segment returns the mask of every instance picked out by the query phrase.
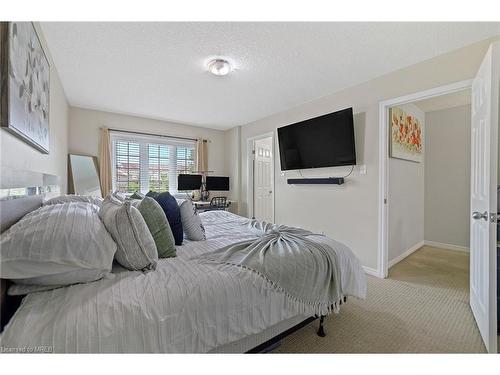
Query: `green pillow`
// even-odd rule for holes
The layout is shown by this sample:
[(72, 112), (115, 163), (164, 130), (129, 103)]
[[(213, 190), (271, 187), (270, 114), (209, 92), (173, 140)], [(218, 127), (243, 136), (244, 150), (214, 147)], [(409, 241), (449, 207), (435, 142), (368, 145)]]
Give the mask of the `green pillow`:
[(131, 204), (139, 210), (153, 238), (157, 248), (159, 258), (175, 257), (176, 255), (175, 240), (168, 221), (162, 207), (153, 198), (145, 197), (141, 200), (132, 200)]
[(135, 192), (128, 198), (133, 199), (141, 199), (141, 200), (146, 196), (141, 193), (137, 191)]

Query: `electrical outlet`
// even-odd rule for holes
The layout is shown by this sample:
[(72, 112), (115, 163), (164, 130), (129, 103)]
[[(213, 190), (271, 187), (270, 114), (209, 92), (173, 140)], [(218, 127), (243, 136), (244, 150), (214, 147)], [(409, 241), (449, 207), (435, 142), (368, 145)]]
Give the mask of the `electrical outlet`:
[(359, 168), (359, 173), (362, 175), (366, 175), (367, 173), (367, 169), (366, 165), (362, 164), (364, 165), (360, 165)]

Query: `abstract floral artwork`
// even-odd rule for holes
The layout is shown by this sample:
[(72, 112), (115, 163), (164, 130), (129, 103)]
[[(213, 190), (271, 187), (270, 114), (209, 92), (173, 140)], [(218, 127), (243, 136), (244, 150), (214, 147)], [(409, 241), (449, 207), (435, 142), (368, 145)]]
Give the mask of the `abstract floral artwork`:
[(423, 137), (423, 129), (420, 120), (413, 115), (407, 114), (403, 109), (396, 107), (391, 108), (389, 113), (390, 123), (390, 157), (417, 162), (422, 162)]
[(1, 42), (0, 49), (2, 65), (1, 78), (1, 93), (0, 102), (1, 126), (21, 139), (44, 153), (49, 153), (49, 101), (50, 67), (33, 24), (29, 22), (2, 22), (0, 26), (0, 36)]

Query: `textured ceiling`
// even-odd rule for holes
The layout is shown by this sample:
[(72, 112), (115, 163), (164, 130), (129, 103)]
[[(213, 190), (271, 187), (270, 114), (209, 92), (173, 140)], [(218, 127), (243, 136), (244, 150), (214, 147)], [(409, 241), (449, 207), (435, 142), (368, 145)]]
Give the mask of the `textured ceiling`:
[[(70, 104), (76, 106), (222, 129), (245, 124), (401, 68), (492, 36), (500, 34), (500, 23), (215, 23), (40, 23)], [(234, 65), (235, 71), (226, 77), (211, 76), (205, 69), (206, 59), (216, 56), (225, 57)]]

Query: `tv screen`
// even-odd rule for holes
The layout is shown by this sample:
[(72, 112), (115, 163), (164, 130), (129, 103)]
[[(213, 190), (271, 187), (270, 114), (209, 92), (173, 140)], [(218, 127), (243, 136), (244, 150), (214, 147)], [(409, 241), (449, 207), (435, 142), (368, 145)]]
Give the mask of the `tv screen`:
[(280, 154), (281, 170), (290, 170), (351, 165), (356, 165), (356, 160), (353, 119), (353, 114), (352, 107), (344, 110), (339, 111), (303, 121), (290, 125), (284, 127), (278, 128), (278, 138)]
[(177, 190), (195, 190), (200, 189), (202, 181), (202, 177), (201, 175), (189, 174), (179, 174), (178, 177), (178, 185)]
[(209, 191), (229, 191), (229, 177), (207, 176), (206, 179), (206, 189)]

